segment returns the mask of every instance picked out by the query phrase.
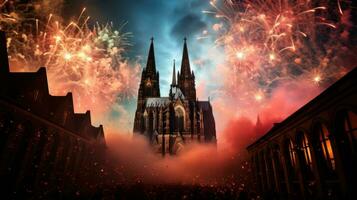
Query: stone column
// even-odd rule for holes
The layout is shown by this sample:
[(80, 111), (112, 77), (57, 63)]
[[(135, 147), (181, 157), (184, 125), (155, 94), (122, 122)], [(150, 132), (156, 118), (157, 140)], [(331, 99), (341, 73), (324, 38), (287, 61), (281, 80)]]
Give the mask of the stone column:
[(281, 153), (280, 156), (281, 165), (283, 170), (285, 183), (286, 185), (288, 196), (291, 196), (292, 194), (291, 186), (291, 182), (288, 169), (287, 166), (288, 165), (287, 158), (285, 156), (284, 152), (288, 151), (288, 149), (283, 149), (287, 147), (286, 146), (283, 142), (279, 145), (279, 149)]
[(279, 193), (281, 192), (279, 177), (279, 173), (281, 173), (277, 171), (278, 169), (276, 157), (275, 155), (276, 151), (275, 147), (271, 148), (270, 148), (269, 152), (270, 154), (272, 167), (273, 175), (274, 180), (273, 180), (275, 183), (275, 191)]
[[(304, 178), (303, 171), (301, 157), (301, 152), (298, 151), (301, 151), (297, 148), (299, 148), (299, 145), (296, 140), (293, 140), (293, 144), (295, 144), (294, 149), (294, 150), (296, 153), (296, 171), (299, 182), (300, 187), (301, 195), (303, 199), (306, 199), (306, 194)], [(293, 137), (296, 138), (296, 137), (297, 136)]]
[(267, 186), (265, 172), (265, 165), (263, 156), (264, 154), (265, 153), (261, 152), (259, 154), (260, 171), (261, 182), (262, 184), (261, 183), (262, 187), (262, 191), (260, 192), (263, 192), (267, 190)]

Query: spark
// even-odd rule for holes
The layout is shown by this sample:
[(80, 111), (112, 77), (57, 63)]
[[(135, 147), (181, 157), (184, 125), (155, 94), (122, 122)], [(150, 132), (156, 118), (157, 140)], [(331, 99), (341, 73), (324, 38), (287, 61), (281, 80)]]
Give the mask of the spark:
[(200, 36), (202, 37), (197, 37), (197, 40), (201, 40), (209, 38), (208, 36)]
[(67, 52), (67, 53), (64, 54), (64, 58), (67, 62), (68, 61), (72, 59), (72, 54), (71, 54)]
[[(263, 95), (253, 92), (258, 90), (272, 92), (277, 85), (286, 81), (309, 80), (320, 83), (324, 74), (323, 80), (335, 80), (340, 77), (342, 68), (336, 64), (343, 45), (340, 34), (341, 30), (335, 31), (339, 29), (348, 29), (339, 25), (343, 22), (334, 20), (332, 12), (344, 14), (339, 0), (335, 7), (329, 7), (324, 3), (311, 4), (311, 1), (297, 0), (295, 4), (289, 1), (277, 0), (248, 0), (236, 1), (218, 0), (209, 2), (213, 11), (206, 11), (202, 13), (218, 17), (223, 27), (216, 29), (212, 28), (212, 33), (217, 39), (215, 40), (216, 46), (223, 47), (227, 64), (227, 68), (232, 67), (229, 71), (228, 77), (223, 93), (236, 96), (240, 99), (249, 101), (252, 96), (258, 101), (266, 100)], [(322, 45), (316, 40), (321, 35), (331, 39)], [(319, 72), (320, 77), (314, 77), (315, 71)], [(345, 7), (351, 3), (343, 2)], [(293, 73), (297, 71), (302, 73)]]
[(215, 12), (203, 10), (202, 13), (207, 14), (215, 14)]
[(263, 100), (263, 95), (260, 93), (256, 93), (254, 96), (255, 100), (259, 102)]
[(0, 7), (3, 7), (8, 1), (9, 0), (5, 0), (1, 5), (0, 3)]
[(335, 25), (331, 23), (330, 23), (321, 22), (317, 24), (328, 26), (332, 28), (336, 29), (336, 25)]
[(337, 0), (338, 8), (340, 14), (343, 15), (343, 12), (341, 6), (340, 0)]
[(244, 58), (244, 53), (240, 51), (236, 53), (236, 57), (240, 60), (243, 60)]
[(320, 75), (315, 75), (317, 76), (314, 76), (313, 80), (315, 84), (319, 84), (320, 83), (322, 79)]
[(275, 54), (271, 53), (269, 56), (269, 59), (272, 61), (276, 59), (276, 58)]
[(62, 40), (61, 36), (57, 35), (55, 37), (54, 35), (55, 42), (58, 43)]
[[(118, 28), (114, 28), (112, 23), (103, 24), (97, 23), (91, 26), (85, 8), (79, 13), (78, 17), (71, 17), (74, 21), (66, 24), (64, 19), (58, 15), (57, 11), (39, 3), (43, 9), (37, 10), (22, 6), (22, 3), (15, 2), (14, 10), (9, 13), (1, 8), (8, 2), (4, 2), (0, 7), (1, 12), (0, 17), (0, 27), (8, 33), (9, 41), (9, 55), (11, 66), (16, 66), (12, 71), (36, 71), (40, 65), (47, 68), (47, 72), (51, 94), (56, 95), (64, 95), (69, 91), (73, 92), (76, 107), (76, 111), (82, 112), (88, 109), (94, 110), (105, 109), (109, 109), (114, 104), (134, 97), (136, 88), (136, 83), (139, 76), (139, 65), (135, 63), (131, 64), (123, 55), (127, 48), (131, 45), (129, 41), (131, 34), (122, 30), (126, 23), (124, 23)], [(96, 105), (96, 102), (101, 102), (100, 106)], [(20, 10), (25, 7), (28, 10)], [(27, 28), (32, 26), (34, 30)], [(9, 17), (15, 20), (8, 20)], [(47, 14), (47, 10), (52, 12)]]

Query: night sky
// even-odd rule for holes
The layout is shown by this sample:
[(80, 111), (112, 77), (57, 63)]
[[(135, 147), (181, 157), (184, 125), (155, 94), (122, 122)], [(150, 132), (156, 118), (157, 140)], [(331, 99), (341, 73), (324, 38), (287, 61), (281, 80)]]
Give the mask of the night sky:
[[(124, 30), (132, 33), (133, 37), (130, 40), (133, 46), (128, 49), (127, 56), (132, 60), (139, 59), (142, 66), (145, 66), (151, 37), (154, 37), (157, 69), (160, 71), (160, 78), (161, 94), (167, 96), (171, 79), (172, 67), (173, 59), (176, 59), (176, 65), (180, 66), (181, 62), (183, 42), (185, 36), (188, 40), (188, 45), (191, 62), (191, 66), (194, 71), (198, 81), (205, 78), (203, 71), (207, 71), (213, 68), (213, 64), (220, 60), (216, 57), (203, 56), (209, 53), (215, 54), (211, 51), (217, 51), (214, 48), (213, 36), (211, 39), (198, 40), (197, 37), (201, 36), (204, 31), (209, 31), (210, 27), (215, 23), (215, 18), (202, 13), (202, 11), (211, 8), (207, 0), (188, 0), (178, 1), (156, 0), (104, 0), (88, 0), (75, 3), (71, 2), (67, 2), (65, 8), (66, 12), (75, 13), (86, 7), (89, 15), (103, 23), (108, 22), (113, 22), (115, 26), (119, 26), (127, 22)], [(208, 98), (208, 94), (198, 98)]]
[[(83, 8), (87, 8), (85, 15), (92, 16), (89, 25), (98, 21), (101, 25), (113, 22), (115, 30), (125, 25), (122, 31), (131, 33), (129, 40), (132, 45), (123, 52), (125, 63), (129, 59), (129, 66), (134, 66), (138, 61), (141, 69), (145, 67), (150, 43), (150, 37), (154, 37), (156, 65), (160, 75), (161, 96), (168, 96), (172, 75), (173, 60), (176, 59), (176, 69), (180, 69), (183, 44), (183, 39), (187, 37), (191, 68), (195, 72), (197, 96), (200, 100), (211, 99), (218, 132), (222, 131), (230, 121), (238, 116), (245, 116), (254, 121), (263, 110), (278, 101), (273, 97), (282, 93), (281, 102), (297, 102), (288, 104), (288, 109), (273, 120), (281, 119), (309, 100), (348, 71), (355, 59), (355, 22), (356, 16), (352, 4), (342, 3), (343, 15), (339, 14), (336, 4), (320, 1), (321, 5), (328, 6), (327, 10), (319, 8), (316, 12), (316, 17), (302, 7), (295, 12), (306, 13), (304, 17), (296, 13), (290, 20), (295, 24), (292, 32), (290, 21), (273, 22), (278, 14), (273, 11), (278, 9), (274, 3), (270, 6), (263, 6), (243, 16), (259, 23), (242, 23), (241, 10), (237, 8), (233, 9), (226, 16), (227, 5), (222, 1), (216, 1), (210, 5), (210, 1), (206, 0), (79, 0), (58, 0), (64, 3), (62, 17), (67, 20), (65, 24), (78, 18)], [(128, 99), (121, 100), (110, 106), (109, 113), (105, 113), (105, 119), (95, 122), (108, 121), (117, 127), (132, 130), (132, 124), (136, 107), (137, 88)], [(285, 95), (285, 85), (294, 84), (311, 90), (310, 95), (301, 94)], [(266, 39), (272, 36), (270, 32), (275, 25), (279, 26), (273, 34), (288, 35), (266, 49)], [(312, 19), (316, 20), (319, 15), (326, 17), (327, 21), (310, 23)], [(300, 25), (307, 34), (301, 36)], [(294, 5), (287, 5), (287, 9), (296, 9)], [(135, 87), (139, 85), (139, 80), (133, 80)], [(297, 51), (291, 50), (292, 42), (296, 47)], [(132, 88), (133, 84), (122, 82)], [(300, 96), (309, 96), (301, 101)], [(208, 10), (214, 13), (207, 13), (201, 12)], [(258, 34), (250, 30), (260, 30)], [(244, 6), (242, 2), (235, 5)], [(243, 28), (236, 31), (237, 26)], [(261, 19), (260, 16), (270, 16)], [(261, 14), (265, 8), (265, 15)]]

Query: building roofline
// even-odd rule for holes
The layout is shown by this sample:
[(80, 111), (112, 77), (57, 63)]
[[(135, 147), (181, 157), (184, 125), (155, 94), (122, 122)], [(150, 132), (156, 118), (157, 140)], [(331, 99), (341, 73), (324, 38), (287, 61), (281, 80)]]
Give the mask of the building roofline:
[(300, 115), (302, 115), (304, 111), (311, 107), (324, 98), (332, 93), (341, 85), (345, 82), (349, 80), (353, 80), (353, 81), (357, 82), (357, 66), (356, 66), (348, 73), (329, 87), (322, 92), (320, 94), (304, 105), (296, 111), (281, 122), (279, 123), (274, 124), (274, 126), (265, 134), (254, 142), (245, 148), (249, 151), (255, 146), (261, 143), (266, 140), (280, 130), (290, 122)]
[[(54, 101), (58, 101), (65, 104), (70, 106), (73, 116), (84, 116), (83, 119), (87, 120), (88, 124), (87, 124), (89, 128), (94, 128), (99, 130), (103, 130), (103, 127), (101, 125), (98, 127), (93, 126), (91, 122), (91, 116), (90, 111), (83, 113), (74, 113), (74, 106), (73, 97), (71, 91), (64, 96), (54, 96), (49, 93), (48, 81), (47, 72), (45, 67), (40, 67), (37, 71), (31, 72), (10, 72), (8, 60), (8, 55), (6, 43), (6, 36), (4, 31), (0, 31), (0, 77), (4, 76), (6, 81), (18, 78), (22, 78), (22, 79), (26, 78), (25, 81), (34, 79), (36, 81), (40, 80), (42, 84), (42, 88), (45, 92), (45, 97)], [(15, 107), (20, 110), (20, 109), (24, 110), (24, 106), (20, 104), (4, 94), (0, 94), (0, 101), (2, 101), (8, 105)], [(50, 124), (54, 124), (62, 129), (73, 134), (73, 131), (68, 127), (62, 126), (58, 121), (54, 120), (50, 120), (43, 116), (35, 112), (30, 112), (35, 116), (42, 119), (42, 121), (50, 122)], [(80, 132), (76, 132), (78, 133), (77, 137), (82, 137)], [(52, 102), (47, 102), (48, 106)], [(6, 83), (4, 87), (7, 87)], [(65, 101), (69, 99), (69, 102)], [(6, 67), (6, 69), (3, 68)], [(48, 113), (45, 114), (48, 115)]]

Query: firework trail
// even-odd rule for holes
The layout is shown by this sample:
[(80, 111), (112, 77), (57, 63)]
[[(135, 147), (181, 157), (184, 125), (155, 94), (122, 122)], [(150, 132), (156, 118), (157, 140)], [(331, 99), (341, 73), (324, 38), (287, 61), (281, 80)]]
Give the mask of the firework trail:
[(222, 22), (213, 25), (212, 29), (218, 37), (215, 42), (217, 46), (222, 46), (226, 55), (227, 65), (233, 72), (228, 77), (225, 89), (229, 95), (238, 96), (242, 101), (263, 103), (264, 99), (268, 99), (271, 93), (280, 83), (289, 82), (305, 82), (301, 80), (323, 87), (332, 83), (348, 71), (350, 67), (342, 64), (341, 59), (349, 49), (346, 40), (341, 33), (348, 31), (346, 26), (341, 22), (350, 8), (350, 3), (337, 0), (336, 2), (299, 0), (295, 1), (281, 0), (227, 0), (221, 1), (215, 0), (210, 2), (211, 10), (202, 11), (206, 14), (213, 15)]
[[(86, 15), (85, 7), (80, 14), (72, 21), (68, 23), (64, 23), (62, 18), (56, 14), (48, 13), (48, 2), (44, 1), (40, 1), (32, 4), (24, 3), (24, 5), (16, 4), (5, 1), (1, 6), (2, 13), (0, 17), (0, 27), (8, 33), (8, 49), (12, 71), (36, 71), (39, 67), (43, 66), (47, 68), (47, 72), (51, 94), (56, 95), (64, 95), (68, 92), (72, 92), (74, 96), (75, 106), (75, 110), (81, 112), (90, 109), (95, 112), (95, 114), (107, 111), (117, 102), (121, 102), (134, 97), (137, 80), (139, 73), (140, 67), (137, 63), (131, 64), (127, 59), (122, 56), (128, 46), (130, 46), (129, 39), (132, 35), (123, 31), (124, 24), (116, 30), (111, 23), (105, 24), (96, 23), (90, 27), (90, 17)], [(44, 13), (40, 11), (43, 7)]]

